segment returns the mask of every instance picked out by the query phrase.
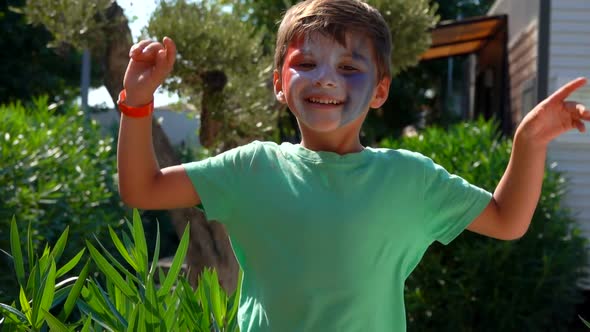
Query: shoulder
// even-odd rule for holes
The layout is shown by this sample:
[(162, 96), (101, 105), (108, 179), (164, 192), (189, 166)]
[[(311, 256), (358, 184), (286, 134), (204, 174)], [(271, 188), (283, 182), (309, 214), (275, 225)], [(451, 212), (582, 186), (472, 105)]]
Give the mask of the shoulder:
[(370, 148), (372, 152), (372, 156), (377, 160), (388, 163), (392, 163), (409, 167), (424, 167), (432, 163), (432, 159), (429, 158), (418, 152), (402, 149), (376, 148)]

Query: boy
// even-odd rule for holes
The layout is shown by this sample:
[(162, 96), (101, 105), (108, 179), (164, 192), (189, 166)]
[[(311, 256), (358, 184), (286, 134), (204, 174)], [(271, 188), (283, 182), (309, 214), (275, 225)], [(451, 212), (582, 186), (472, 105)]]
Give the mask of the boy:
[(301, 144), (254, 142), (202, 161), (159, 170), (151, 144), (151, 95), (172, 69), (175, 57), (175, 44), (165, 37), (163, 43), (143, 41), (132, 47), (120, 102), (122, 112), (118, 156), (121, 197), (128, 205), (145, 209), (166, 209), (195, 206), (202, 201), (209, 218), (225, 223), (244, 274), (239, 314), (240, 331), (405, 331), (404, 282), (434, 240), (447, 244), (465, 229), (499, 239), (517, 239), (526, 232), (540, 194), (547, 144), (558, 135), (572, 128), (584, 131), (582, 120), (590, 120), (590, 113), (581, 105), (563, 100), (573, 91), (585, 83), (584, 78), (571, 82), (532, 110), (523, 120), (516, 133), (510, 163), (493, 195), (447, 172), (420, 154), (401, 150), (376, 149), (362, 146), (359, 139), (361, 125), (370, 108), (380, 108), (387, 98), (390, 84), (390, 35), (387, 25), (377, 10), (357, 0), (308, 0), (293, 6), (285, 15), (279, 28), (273, 81), (276, 100), (287, 105), (297, 118), (302, 137)]

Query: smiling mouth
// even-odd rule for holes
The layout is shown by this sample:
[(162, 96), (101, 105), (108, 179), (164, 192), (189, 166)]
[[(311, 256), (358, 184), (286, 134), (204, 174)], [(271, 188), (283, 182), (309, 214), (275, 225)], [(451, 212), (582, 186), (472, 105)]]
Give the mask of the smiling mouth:
[(310, 103), (316, 104), (327, 105), (339, 105), (343, 104), (343, 102), (335, 99), (330, 99), (312, 98), (307, 98), (306, 101)]

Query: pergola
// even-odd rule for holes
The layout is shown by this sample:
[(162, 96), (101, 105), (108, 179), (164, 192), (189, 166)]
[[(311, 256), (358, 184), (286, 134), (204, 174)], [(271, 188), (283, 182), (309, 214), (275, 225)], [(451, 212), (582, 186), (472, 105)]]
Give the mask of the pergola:
[(500, 15), (470, 18), (458, 21), (443, 21), (432, 30), (432, 45), (421, 57), (422, 61), (474, 54), (478, 61), (469, 74), (470, 86), (465, 93), (468, 99), (469, 110), (465, 112), (467, 118), (472, 118), (482, 114), (487, 118), (495, 116), (500, 122), (504, 133), (510, 133), (512, 129), (512, 123), (510, 113), (510, 104), (507, 37), (508, 21), (506, 15)]

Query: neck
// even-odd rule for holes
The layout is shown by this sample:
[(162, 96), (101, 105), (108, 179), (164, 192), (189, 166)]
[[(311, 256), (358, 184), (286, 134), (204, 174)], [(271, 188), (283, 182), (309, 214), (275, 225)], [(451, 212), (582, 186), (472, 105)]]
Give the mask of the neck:
[(364, 150), (364, 146), (361, 144), (359, 136), (359, 130), (355, 130), (354, 126), (351, 128), (343, 128), (334, 132), (323, 133), (314, 132), (300, 125), (301, 134), (302, 134), (301, 146), (313, 151), (322, 151), (333, 152), (342, 155), (359, 152)]

